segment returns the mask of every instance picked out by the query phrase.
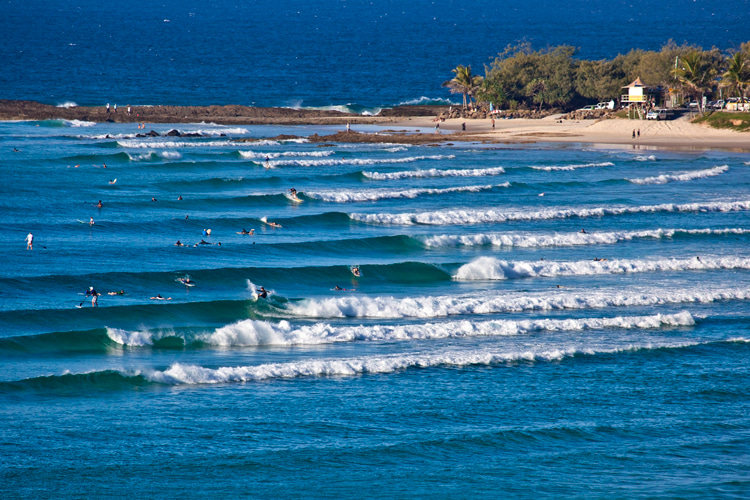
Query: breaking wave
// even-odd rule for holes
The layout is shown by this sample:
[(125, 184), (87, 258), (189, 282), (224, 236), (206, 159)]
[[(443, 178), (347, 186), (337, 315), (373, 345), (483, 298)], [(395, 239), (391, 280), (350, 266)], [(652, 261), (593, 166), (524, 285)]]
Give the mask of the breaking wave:
[(610, 244), (644, 238), (671, 238), (677, 235), (718, 235), (733, 234), (737, 235), (750, 234), (750, 229), (732, 228), (724, 229), (662, 229), (634, 231), (572, 233), (552, 234), (484, 233), (469, 235), (438, 235), (426, 237), (420, 237), (420, 241), (427, 247), (483, 246), (526, 247), (526, 248), (539, 247)]
[(477, 169), (449, 169), (443, 170), (434, 168), (426, 170), (405, 171), (389, 173), (369, 172), (361, 172), (365, 177), (377, 180), (395, 180), (407, 178), (425, 178), (448, 177), (469, 177), (492, 176), (504, 174), (506, 170), (500, 167), (495, 168)]
[(718, 166), (708, 169), (678, 174), (664, 174), (657, 176), (642, 178), (628, 179), (631, 183), (638, 184), (664, 184), (675, 181), (688, 181), (698, 179), (711, 177), (719, 175), (729, 170), (728, 164), (722, 166)]
[(499, 280), (534, 277), (577, 276), (605, 274), (617, 274), (651, 272), (732, 269), (750, 269), (750, 259), (734, 257), (678, 259), (643, 260), (633, 259), (565, 262), (549, 261), (528, 261), (510, 262), (492, 257), (481, 257), (470, 263), (461, 266), (454, 277), (461, 281), (480, 280)]
[(552, 166), (531, 166), (530, 168), (537, 170), (548, 171), (572, 171), (577, 169), (588, 168), (614, 166), (614, 163), (610, 162), (603, 162), (599, 163), (579, 164), (572, 165)]
[(681, 204), (662, 204), (658, 205), (585, 208), (578, 208), (560, 209), (554, 208), (538, 211), (517, 211), (503, 212), (492, 210), (453, 210), (413, 213), (389, 214), (391, 213), (371, 214), (353, 213), (348, 216), (355, 220), (367, 223), (409, 225), (415, 224), (436, 225), (447, 225), (470, 224), (513, 221), (538, 220), (578, 217), (582, 218), (603, 216), (642, 213), (675, 212), (720, 212), (743, 211), (750, 209), (750, 200), (730, 202), (713, 202)]
[(464, 192), (479, 192), (501, 187), (510, 187), (510, 182), (499, 185), (471, 186), (436, 189), (412, 189), (393, 191), (395, 190), (360, 190), (356, 191), (346, 190), (317, 192), (315, 191), (304, 191), (306, 196), (324, 201), (340, 203), (370, 201), (374, 201), (385, 199), (416, 198), (423, 195), (435, 195)]

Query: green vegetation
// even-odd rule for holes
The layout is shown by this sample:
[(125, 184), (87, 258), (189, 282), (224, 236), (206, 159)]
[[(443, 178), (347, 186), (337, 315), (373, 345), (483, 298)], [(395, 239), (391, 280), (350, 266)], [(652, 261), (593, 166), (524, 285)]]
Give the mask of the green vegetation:
[(716, 112), (709, 115), (706, 115), (695, 120), (695, 123), (705, 123), (715, 128), (719, 128), (730, 129), (738, 131), (750, 131), (750, 113), (746, 112), (732, 113), (734, 112)]
[(622, 88), (640, 77), (645, 85), (661, 88), (662, 99), (672, 95), (681, 100), (701, 100), (703, 96), (718, 99), (720, 94), (724, 97), (746, 97), (750, 86), (750, 42), (744, 43), (738, 51), (704, 50), (700, 47), (684, 44), (679, 46), (670, 40), (659, 52), (636, 49), (610, 60), (589, 61), (575, 58), (576, 48), (569, 46), (559, 46), (535, 51), (528, 42), (508, 46), (485, 70), (484, 78), (472, 75), (470, 66), (459, 66), (453, 70), (456, 76), (442, 85), (464, 95), (464, 106), (471, 103), (472, 96), (478, 103), (492, 103), (496, 109), (511, 109), (554, 108), (571, 109), (595, 102), (619, 100), (623, 92)]

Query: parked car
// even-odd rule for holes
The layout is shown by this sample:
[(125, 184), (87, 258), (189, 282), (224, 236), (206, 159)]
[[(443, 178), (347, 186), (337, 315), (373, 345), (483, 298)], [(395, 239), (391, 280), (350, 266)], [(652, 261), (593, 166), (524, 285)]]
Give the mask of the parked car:
[(615, 104), (613, 100), (609, 102), (602, 102), (598, 103), (595, 107), (595, 109), (610, 109), (610, 110), (614, 109)]
[(675, 113), (671, 110), (665, 109), (653, 109), (648, 112), (646, 118), (648, 120), (667, 120), (672, 118)]
[(594, 105), (588, 105), (576, 110), (579, 111), (593, 111), (596, 109)]
[(692, 108), (697, 108), (699, 107), (699, 103), (696, 101), (693, 101), (689, 102), (687, 107)]

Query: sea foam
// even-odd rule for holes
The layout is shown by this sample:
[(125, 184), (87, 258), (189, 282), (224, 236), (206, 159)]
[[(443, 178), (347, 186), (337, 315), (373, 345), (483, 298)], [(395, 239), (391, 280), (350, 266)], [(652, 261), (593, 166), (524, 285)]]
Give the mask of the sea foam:
[(510, 187), (510, 182), (498, 185), (467, 186), (438, 189), (418, 189), (396, 190), (350, 190), (328, 191), (305, 191), (306, 196), (324, 201), (342, 203), (352, 202), (375, 201), (383, 199), (400, 199), (405, 198), (412, 199), (424, 195), (436, 195), (465, 192), (479, 192), (489, 190), (496, 188), (505, 188)]
[(628, 179), (631, 183), (638, 184), (663, 184), (675, 181), (688, 181), (716, 176), (724, 173), (729, 170), (728, 164), (722, 166), (718, 166), (708, 169), (701, 170), (676, 174), (664, 174), (657, 176), (642, 178)]
[(326, 359), (245, 366), (211, 368), (175, 363), (163, 371), (155, 370), (144, 371), (143, 376), (151, 382), (173, 385), (216, 384), (239, 383), (268, 380), (308, 377), (354, 376), (366, 374), (386, 374), (409, 369), (422, 369), (448, 367), (487, 366), (520, 362), (548, 362), (581, 355), (587, 356), (670, 348), (675, 349), (699, 345), (706, 342), (663, 342), (635, 343), (613, 347), (591, 347), (583, 345), (539, 346), (518, 349), (472, 350), (454, 350), (436, 353), (420, 353), (338, 359)]
[(668, 204), (637, 206), (608, 206), (592, 208), (555, 208), (533, 211), (511, 211), (505, 212), (492, 209), (484, 210), (467, 209), (463, 210), (447, 210), (427, 212), (394, 214), (388, 213), (365, 214), (359, 213), (348, 214), (352, 219), (363, 222), (378, 224), (387, 224), (410, 225), (414, 224), (437, 225), (447, 225), (470, 224), (515, 221), (552, 219), (578, 217), (582, 218), (624, 214), (670, 212), (674, 213), (685, 212), (720, 212), (743, 211), (750, 209), (750, 200), (727, 202), (709, 202), (682, 204)]
[(530, 168), (537, 170), (548, 171), (571, 171), (584, 168), (592, 168), (601, 167), (614, 166), (614, 163), (610, 162), (601, 162), (599, 163), (578, 164), (568, 165), (540, 166), (531, 166)]
[(593, 260), (569, 262), (551, 261), (525, 261), (511, 262), (490, 257), (481, 257), (460, 267), (454, 278), (461, 281), (480, 280), (500, 280), (535, 277), (578, 276), (605, 274), (617, 274), (651, 272), (729, 269), (750, 269), (750, 259), (735, 257), (707, 257), (684, 259), (668, 259), (646, 260), (637, 259)]
[(434, 169), (395, 172), (390, 173), (368, 172), (363, 172), (363, 176), (376, 180), (395, 180), (407, 178), (426, 178), (449, 177), (470, 177), (491, 176), (500, 175), (505, 173), (505, 169), (501, 167), (477, 169)]
[[(203, 344), (226, 347), (272, 345), (311, 345), (361, 341), (379, 341), (430, 340), (452, 338), (498, 336), (513, 336), (541, 332), (557, 332), (608, 329), (653, 329), (667, 327), (695, 325), (695, 320), (689, 312), (683, 311), (676, 314), (659, 314), (647, 316), (621, 316), (609, 318), (547, 319), (528, 320), (454, 321), (421, 324), (337, 326), (327, 323), (295, 325), (285, 320), (276, 323), (260, 320), (245, 320), (219, 328), (209, 333), (182, 336), (186, 343), (199, 341)], [(131, 332), (115, 329), (107, 329), (108, 336), (114, 341), (124, 345), (137, 346), (151, 345), (160, 338), (176, 336), (171, 332), (155, 334), (147, 331), (135, 331)]]
[(399, 298), (388, 296), (353, 296), (316, 299), (306, 299), (287, 305), (285, 312), (299, 317), (320, 318), (350, 318), (357, 317), (398, 319), (403, 318), (431, 318), (464, 315), (486, 314), (534, 311), (593, 309), (616, 307), (636, 307), (694, 303), (711, 303), (727, 300), (750, 300), (750, 289), (677, 289), (661, 288), (643, 291), (596, 290), (581, 292), (554, 288), (546, 292), (513, 294), (492, 292), (469, 294)]
[(517, 233), (482, 233), (476, 234), (421, 236), (417, 237), (426, 247), (487, 246), (508, 247), (543, 247), (612, 244), (637, 239), (654, 238), (652, 239), (672, 238), (676, 235), (721, 235), (732, 234), (739, 235), (750, 234), (750, 229), (734, 228), (724, 229), (661, 229), (636, 231), (556, 233), (552, 234)]

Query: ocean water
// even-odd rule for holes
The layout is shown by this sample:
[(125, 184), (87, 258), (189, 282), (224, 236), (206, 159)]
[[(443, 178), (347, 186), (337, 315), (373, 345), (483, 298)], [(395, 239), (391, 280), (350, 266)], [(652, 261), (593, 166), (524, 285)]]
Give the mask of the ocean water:
[[(750, 490), (750, 313), (750, 155), (719, 151), (675, 151), (576, 145), (315, 145), (303, 140), (236, 142), (237, 138), (333, 132), (337, 127), (230, 127), (208, 124), (180, 124), (173, 127), (205, 137), (135, 138), (135, 125), (49, 121), (1, 123), (0, 250), (5, 260), (0, 275), (0, 486), (4, 498), (365, 498), (586, 497), (746, 498)], [(101, 295), (96, 309), (84, 292), (92, 285)], [(24, 237), (34, 234), (34, 249), (27, 251)], [(261, 285), (271, 292), (266, 299), (254, 295)], [(195, 282), (191, 288), (178, 281), (187, 275)]]
[(148, 2), (120, 2), (89, 0), (5, 0), (0, 11), (0, 62), (0, 99), (31, 99), (53, 104), (105, 105), (106, 101), (121, 105), (194, 105), (235, 104), (267, 106), (337, 107), (363, 113), (402, 103), (461, 102), (440, 85), (454, 76), (451, 70), (460, 64), (471, 65), (477, 75), (508, 45), (527, 39), (537, 48), (566, 44), (580, 48), (579, 57), (590, 59), (612, 58), (631, 49), (658, 50), (669, 40), (731, 50), (750, 40), (750, 0), (713, 1), (703, 0), (631, 0), (562, 2), (550, 0), (515, 2), (504, 0), (429, 0), (397, 1), (321, 0), (310, 2), (286, 0), (191, 0)]

